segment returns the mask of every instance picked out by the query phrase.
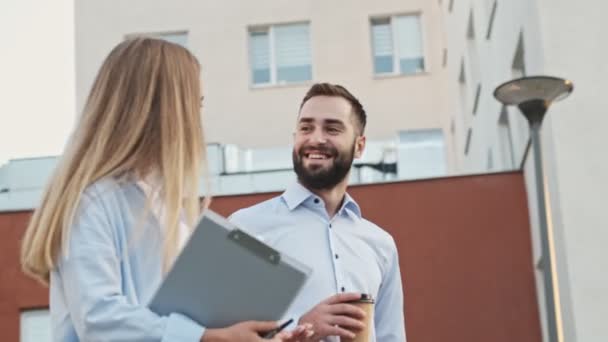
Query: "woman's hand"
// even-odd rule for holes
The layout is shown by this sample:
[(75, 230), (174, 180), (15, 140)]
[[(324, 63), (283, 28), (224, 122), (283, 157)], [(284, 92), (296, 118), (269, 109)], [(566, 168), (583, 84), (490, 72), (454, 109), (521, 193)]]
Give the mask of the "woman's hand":
[(278, 337), (280, 342), (303, 342), (308, 341), (309, 338), (313, 336), (314, 332), (311, 324), (305, 324), (299, 325), (292, 331), (288, 332), (281, 332), (274, 338)]
[(264, 339), (259, 336), (278, 327), (277, 322), (247, 321), (224, 328), (218, 329), (207, 329), (201, 338), (201, 342), (299, 342), (312, 334), (311, 326), (307, 325), (302, 325), (297, 327), (292, 331), (278, 333), (273, 339)]

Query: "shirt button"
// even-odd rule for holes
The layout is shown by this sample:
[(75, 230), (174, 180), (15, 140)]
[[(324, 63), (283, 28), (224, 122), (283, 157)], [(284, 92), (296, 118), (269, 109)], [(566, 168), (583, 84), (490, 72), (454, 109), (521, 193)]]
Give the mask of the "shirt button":
[(335, 254), (335, 259), (338, 259), (339, 257), (339, 255), (337, 254)]
[(320, 201), (318, 198), (315, 198), (314, 201), (314, 203), (318, 204)]
[(345, 292), (345, 287), (341, 287), (341, 291), (344, 292)]
[(332, 224), (329, 224), (329, 228), (332, 228)]

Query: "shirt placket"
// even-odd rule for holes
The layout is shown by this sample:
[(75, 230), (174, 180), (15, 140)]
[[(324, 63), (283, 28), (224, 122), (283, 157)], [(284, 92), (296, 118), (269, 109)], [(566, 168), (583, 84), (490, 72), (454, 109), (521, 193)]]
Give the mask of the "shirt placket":
[(342, 263), (340, 259), (340, 253), (338, 244), (336, 242), (336, 232), (335, 227), (337, 219), (342, 214), (342, 210), (332, 218), (330, 219), (326, 211), (324, 202), (319, 198), (314, 198), (313, 201), (315, 209), (319, 212), (324, 219), (323, 221), (327, 234), (327, 238), (329, 243), (330, 255), (334, 272), (335, 286), (335, 292), (346, 292), (347, 290), (346, 280), (344, 275)]
[(346, 287), (342, 263), (340, 259), (340, 252), (336, 242), (336, 233), (335, 229), (336, 221), (336, 216), (332, 219), (328, 221), (327, 227), (329, 239), (329, 244), (332, 260), (334, 271), (335, 278), (336, 282), (336, 292), (346, 292)]

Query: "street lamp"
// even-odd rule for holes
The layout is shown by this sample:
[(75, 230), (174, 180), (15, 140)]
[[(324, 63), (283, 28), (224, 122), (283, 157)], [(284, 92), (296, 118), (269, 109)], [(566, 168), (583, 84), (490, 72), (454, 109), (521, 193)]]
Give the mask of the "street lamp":
[(552, 266), (554, 262), (550, 249), (551, 242), (548, 233), (548, 223), (545, 193), (545, 186), (541, 147), (540, 130), (543, 118), (551, 104), (568, 96), (573, 90), (573, 85), (571, 81), (549, 76), (535, 76), (515, 79), (502, 84), (495, 89), (494, 96), (498, 101), (507, 106), (512, 105), (518, 106), (521, 111), (528, 121), (530, 129), (531, 144), (534, 152), (535, 173), (542, 248), (540, 266), (543, 271), (547, 317), (548, 342), (558, 342), (557, 321), (555, 303)]

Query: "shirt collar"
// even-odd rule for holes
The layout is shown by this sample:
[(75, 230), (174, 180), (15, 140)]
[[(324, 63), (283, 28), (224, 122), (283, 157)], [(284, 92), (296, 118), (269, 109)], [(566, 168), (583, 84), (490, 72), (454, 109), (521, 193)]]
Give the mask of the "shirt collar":
[(344, 203), (341, 210), (348, 210), (350, 214), (351, 213), (356, 214), (354, 215), (361, 220), (362, 216), (361, 210), (357, 202), (347, 193), (346, 192)]
[[(303, 203), (308, 199), (316, 195), (313, 193), (298, 182), (294, 182), (289, 186), (281, 196), (286, 204), (290, 211), (292, 211)], [(347, 193), (345, 195), (344, 202), (339, 212), (345, 211), (345, 210), (356, 215), (356, 217), (361, 218), (361, 210), (359, 206), (353, 198)]]

